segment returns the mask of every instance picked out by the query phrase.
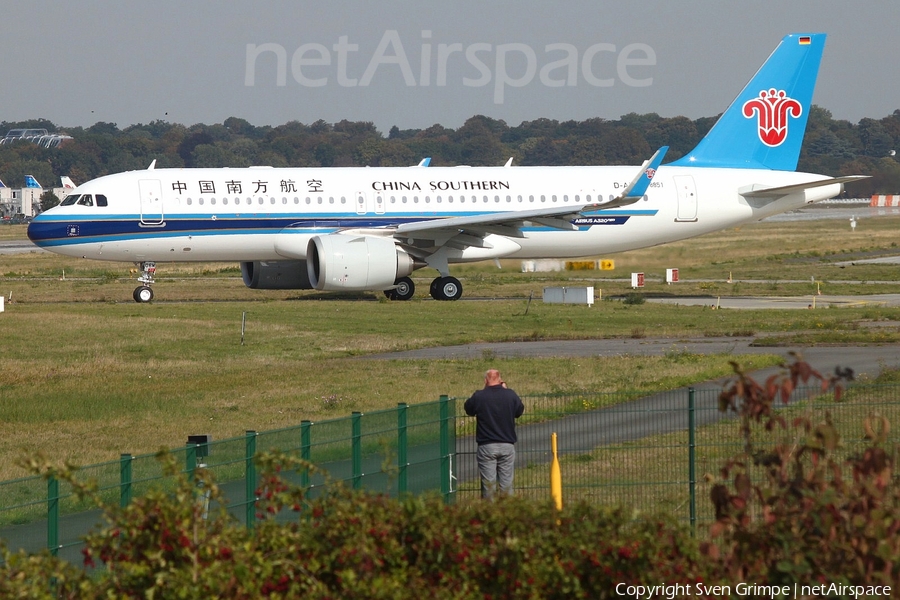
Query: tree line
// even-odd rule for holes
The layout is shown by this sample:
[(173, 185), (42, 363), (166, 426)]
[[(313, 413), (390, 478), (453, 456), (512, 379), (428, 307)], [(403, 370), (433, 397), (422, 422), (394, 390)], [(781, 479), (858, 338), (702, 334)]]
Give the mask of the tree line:
[[(671, 146), (666, 160), (678, 159), (694, 147), (719, 117), (689, 118), (630, 113), (617, 120), (596, 119), (561, 121), (543, 118), (511, 126), (504, 121), (477, 114), (456, 130), (436, 124), (428, 128), (402, 130), (394, 125), (385, 136), (370, 122), (343, 120), (334, 124), (320, 120), (307, 125), (294, 120), (279, 126), (255, 126), (243, 119), (232, 117), (219, 124), (182, 125), (161, 120), (119, 128), (115, 123), (99, 122), (89, 127), (62, 128), (45, 119), (0, 123), (0, 134), (14, 128), (43, 128), (52, 133), (65, 133), (75, 138), (57, 148), (47, 149), (25, 141), (0, 146), (0, 179), (11, 187), (19, 187), (26, 174), (34, 175), (46, 188), (59, 186), (59, 176), (68, 175), (78, 184), (114, 172), (146, 169), (154, 159), (158, 167), (240, 167), (263, 164), (275, 167), (410, 166), (429, 156), (433, 166), (469, 165), (474, 166), (503, 165), (511, 156), (515, 165), (638, 165), (662, 145)], [(900, 109), (881, 119), (863, 118), (857, 123), (835, 119), (827, 109), (812, 105), (798, 170), (834, 176), (860, 174), (872, 177), (849, 186), (847, 196), (864, 197), (877, 193), (900, 193), (900, 163), (894, 149), (900, 149)]]

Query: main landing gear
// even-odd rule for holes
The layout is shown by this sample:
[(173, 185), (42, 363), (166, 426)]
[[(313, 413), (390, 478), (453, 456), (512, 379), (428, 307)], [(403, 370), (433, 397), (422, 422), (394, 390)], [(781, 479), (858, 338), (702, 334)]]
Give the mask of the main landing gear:
[(415, 286), (412, 280), (408, 277), (402, 277), (395, 282), (395, 288), (384, 291), (385, 296), (390, 300), (404, 301), (412, 298), (415, 292)]
[[(436, 300), (448, 301), (460, 299), (462, 293), (462, 286), (459, 280), (451, 276), (442, 277), (435, 278), (431, 283), (430, 288), (430, 295)], [(408, 277), (399, 278), (395, 283), (395, 288), (384, 291), (385, 296), (391, 300), (408, 300), (412, 298), (415, 292), (415, 286), (412, 280)]]
[(153, 292), (150, 286), (155, 282), (153, 276), (156, 271), (156, 266), (155, 262), (141, 262), (140, 267), (142, 272), (138, 280), (142, 285), (136, 288), (133, 293), (133, 298), (135, 302), (142, 303), (150, 302), (153, 298)]
[(430, 286), (430, 294), (435, 300), (450, 301), (459, 299), (462, 295), (462, 286), (459, 280), (451, 276), (442, 276), (433, 280)]

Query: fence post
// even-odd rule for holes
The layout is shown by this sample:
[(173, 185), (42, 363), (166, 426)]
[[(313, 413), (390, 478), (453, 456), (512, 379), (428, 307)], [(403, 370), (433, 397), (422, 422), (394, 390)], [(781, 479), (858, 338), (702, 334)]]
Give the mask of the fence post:
[(245, 510), (245, 514), (246, 526), (252, 530), (255, 525), (255, 508), (257, 481), (256, 470), (254, 459), (256, 452), (257, 431), (252, 430), (245, 431), (245, 493), (246, 497)]
[(695, 535), (696, 519), (696, 470), (695, 417), (695, 389), (691, 386), (688, 390), (688, 420), (689, 442), (689, 504), (691, 535)]
[(188, 443), (186, 446), (185, 461), (185, 471), (190, 481), (194, 481), (196, 466), (197, 468), (197, 444), (193, 443)]
[[(301, 423), (301, 441), (300, 458), (308, 463), (311, 462), (311, 421), (304, 419)], [(300, 483), (302, 488), (308, 488), (310, 484), (310, 476), (308, 467), (304, 467), (300, 474)]]
[(48, 548), (53, 556), (57, 556), (59, 549), (59, 481), (52, 473), (48, 479), (47, 532), (47, 540)]
[(451, 498), (451, 463), (450, 436), (450, 404), (448, 395), (440, 395), (440, 444), (441, 466), (441, 493), (445, 502), (449, 502)]
[(407, 468), (408, 470), (407, 442), (407, 421), (408, 403), (398, 403), (398, 454), (397, 458), (398, 474), (398, 496), (408, 491)]
[(361, 440), (361, 419), (362, 413), (355, 411), (351, 415), (352, 439), (352, 489), (356, 490), (360, 488), (362, 473)]
[(125, 508), (130, 504), (132, 497), (132, 466), (133, 456), (129, 454), (120, 454), (120, 507)]

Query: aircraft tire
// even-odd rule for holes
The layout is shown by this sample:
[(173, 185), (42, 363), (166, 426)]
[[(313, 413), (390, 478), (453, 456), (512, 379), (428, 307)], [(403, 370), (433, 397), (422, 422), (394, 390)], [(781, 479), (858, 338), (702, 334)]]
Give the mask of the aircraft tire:
[(393, 296), (389, 299), (403, 301), (409, 300), (415, 295), (415, 283), (408, 277), (402, 277), (395, 282), (397, 287), (392, 290)]
[(442, 277), (436, 277), (431, 283), (429, 292), (432, 298), (436, 300), (440, 300), (443, 299), (439, 297), (439, 288)]
[(462, 296), (462, 286), (459, 280), (451, 276), (441, 278), (438, 289), (441, 300), (454, 301), (458, 299)]
[(150, 302), (153, 298), (153, 293), (152, 289), (148, 286), (139, 286), (134, 290), (133, 294), (133, 298), (136, 302), (141, 303), (145, 303)]

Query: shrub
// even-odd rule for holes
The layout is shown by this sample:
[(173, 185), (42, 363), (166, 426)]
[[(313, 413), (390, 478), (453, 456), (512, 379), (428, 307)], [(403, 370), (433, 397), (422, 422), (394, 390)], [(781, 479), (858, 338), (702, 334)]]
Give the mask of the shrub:
[[(762, 386), (742, 375), (720, 395), (721, 406), (739, 413), (746, 452), (727, 461), (721, 472), (722, 480), (710, 492), (717, 518), (710, 531), (713, 540), (702, 545), (702, 551), (715, 562), (722, 578), (733, 581), (764, 581), (772, 585), (801, 584), (897, 585), (900, 575), (900, 488), (891, 476), (898, 449), (887, 446), (889, 424), (885, 418), (872, 414), (863, 424), (864, 435), (872, 444), (859, 453), (840, 457), (840, 436), (828, 412), (823, 423), (814, 423), (808, 415), (801, 415), (789, 423), (773, 408), (777, 397), (786, 403), (800, 381), (818, 380), (824, 391), (834, 388), (837, 401), (841, 396), (840, 380), (853, 377), (849, 370), (827, 379), (802, 362), (796, 362), (786, 376), (771, 378)], [(782, 438), (772, 447), (762, 447), (753, 442), (752, 432), (758, 426), (782, 432)], [(763, 477), (757, 484), (750, 475), (761, 470)]]

